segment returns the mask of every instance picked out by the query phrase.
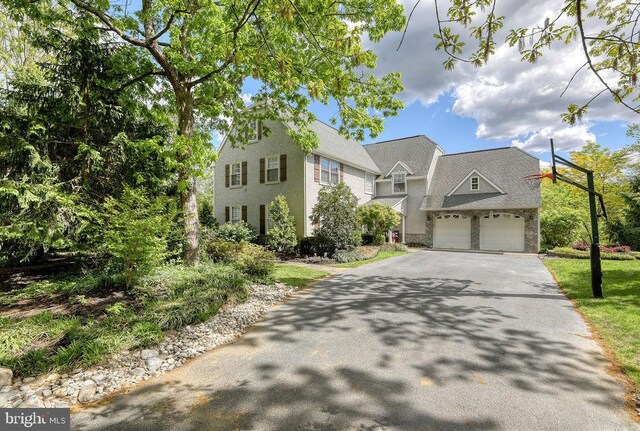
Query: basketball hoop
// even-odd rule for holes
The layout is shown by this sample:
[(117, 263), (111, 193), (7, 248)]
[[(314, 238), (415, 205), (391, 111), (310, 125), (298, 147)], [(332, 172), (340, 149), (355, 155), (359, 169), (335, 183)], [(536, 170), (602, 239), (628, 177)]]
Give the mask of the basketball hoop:
[(555, 174), (551, 173), (538, 173), (536, 174), (528, 175), (523, 178), (528, 187), (532, 190), (539, 188), (542, 180), (546, 178), (553, 180)]

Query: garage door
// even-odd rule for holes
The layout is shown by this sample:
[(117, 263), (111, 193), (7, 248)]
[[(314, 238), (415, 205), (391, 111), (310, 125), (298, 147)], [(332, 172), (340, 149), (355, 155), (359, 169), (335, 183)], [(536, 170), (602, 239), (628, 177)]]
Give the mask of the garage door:
[(448, 214), (436, 217), (434, 229), (434, 248), (465, 249), (471, 249), (471, 221), (469, 217), (457, 214)]
[(485, 250), (494, 250), (524, 252), (524, 219), (520, 216), (508, 213), (494, 213), (489, 215), (482, 217), (480, 223), (480, 249)]

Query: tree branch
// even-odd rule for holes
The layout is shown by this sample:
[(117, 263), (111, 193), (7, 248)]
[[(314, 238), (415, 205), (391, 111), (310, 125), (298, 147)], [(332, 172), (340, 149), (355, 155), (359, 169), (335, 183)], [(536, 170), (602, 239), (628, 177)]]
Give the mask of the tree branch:
[(110, 16), (96, 8), (80, 0), (70, 0), (75, 6), (92, 14), (102, 21), (108, 28), (119, 36), (126, 41), (134, 45), (142, 47), (148, 47), (148, 42), (144, 40), (139, 39), (132, 37), (127, 34), (121, 29), (116, 26), (113, 22)]
[[(619, 96), (617, 92), (610, 87), (607, 82), (603, 79), (598, 70), (593, 63), (590, 55), (586, 41), (582, 18), (582, 6), (581, 4), (582, 0), (576, 0), (576, 19), (580, 34), (581, 42), (587, 63), (592, 71), (605, 88), (607, 90), (614, 96), (614, 100), (622, 104), (626, 107), (635, 112), (640, 113), (638, 109), (632, 107), (628, 104)], [(595, 97), (585, 105), (586, 107)]]
[(142, 81), (147, 78), (151, 76), (166, 76), (166, 73), (163, 71), (150, 71), (130, 80), (123, 84), (115, 90), (113, 92), (118, 93), (122, 91), (126, 88), (134, 84)]

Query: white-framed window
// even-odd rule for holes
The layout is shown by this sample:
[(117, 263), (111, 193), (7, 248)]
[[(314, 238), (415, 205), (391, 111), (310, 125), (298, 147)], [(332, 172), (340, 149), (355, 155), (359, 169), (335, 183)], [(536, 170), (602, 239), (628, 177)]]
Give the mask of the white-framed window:
[(370, 173), (366, 172), (365, 173), (365, 177), (364, 192), (367, 194), (373, 194), (374, 192), (374, 175)]
[(393, 187), (392, 189), (394, 194), (399, 194), (406, 193), (406, 172), (395, 172), (392, 176)]
[(236, 162), (231, 164), (230, 182), (230, 186), (233, 187), (237, 187), (241, 186), (241, 162)]
[(266, 157), (266, 183), (275, 183), (279, 182), (280, 174), (280, 155), (274, 155)]
[(242, 220), (242, 210), (240, 206), (233, 206), (230, 208), (231, 214), (230, 221), (232, 224), (236, 224)]
[(250, 125), (250, 130), (248, 134), (248, 139), (249, 143), (253, 143), (258, 141), (258, 130), (259, 124), (257, 120), (255, 121), (250, 122), (249, 127)]
[(333, 160), (321, 158), (320, 165), (321, 163), (321, 184), (339, 184), (339, 163)]
[(479, 177), (475, 176), (474, 176), (470, 178), (470, 189), (471, 191), (475, 191), (479, 190)]

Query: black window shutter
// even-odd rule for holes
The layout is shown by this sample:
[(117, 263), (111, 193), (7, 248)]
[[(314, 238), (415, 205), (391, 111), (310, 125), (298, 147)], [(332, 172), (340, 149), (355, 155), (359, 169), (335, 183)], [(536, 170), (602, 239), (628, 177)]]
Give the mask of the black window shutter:
[(225, 187), (229, 187), (230, 185), (230, 168), (229, 164), (226, 164), (225, 167)]
[(248, 222), (247, 211), (247, 207), (248, 206), (244, 205), (242, 207), (242, 219), (244, 222)]
[(247, 185), (247, 162), (245, 161), (243, 161), (241, 166), (242, 172), (242, 186)]
[(264, 205), (260, 205), (260, 234), (264, 235), (265, 233), (266, 235), (266, 206)]
[(265, 158), (261, 158), (260, 161), (260, 182), (261, 184), (265, 183)]
[(230, 207), (226, 206), (225, 209), (225, 223), (230, 221)]

